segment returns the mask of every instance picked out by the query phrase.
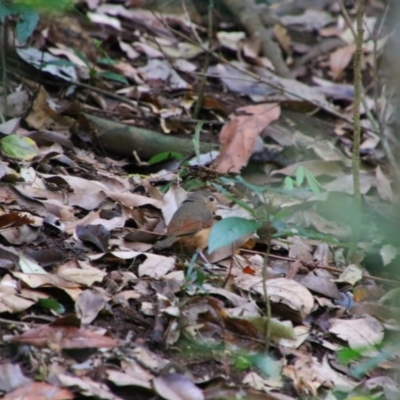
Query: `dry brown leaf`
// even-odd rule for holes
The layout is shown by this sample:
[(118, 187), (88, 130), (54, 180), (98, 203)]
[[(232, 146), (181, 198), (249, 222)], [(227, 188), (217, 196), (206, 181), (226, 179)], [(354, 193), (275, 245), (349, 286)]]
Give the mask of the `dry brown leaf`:
[[(15, 313), (23, 311), (27, 309), (32, 306), (35, 302), (31, 300), (21, 297), (18, 292), (17, 287), (18, 286), (16, 281), (10, 279), (10, 278), (7, 274), (2, 280), (0, 286), (0, 313)], [(12, 287), (12, 285), (16, 287)]]
[(34, 101), (30, 114), (26, 117), (25, 121), (32, 127), (39, 130), (53, 130), (59, 132), (66, 132), (73, 127), (76, 122), (71, 118), (60, 115), (50, 107), (47, 100), (48, 94), (44, 87), (40, 85), (40, 88)]
[(376, 319), (367, 315), (366, 317), (357, 319), (349, 320), (333, 319), (330, 321), (332, 325), (329, 331), (335, 334), (342, 339), (348, 342), (349, 346), (353, 349), (368, 348), (380, 344), (384, 336), (384, 329), (380, 322)]
[(262, 391), (269, 392), (273, 389), (277, 389), (282, 388), (283, 384), (281, 377), (273, 377), (263, 378), (255, 372), (249, 372), (243, 379), (242, 383), (256, 390)]
[(159, 278), (167, 274), (167, 273), (175, 268), (175, 259), (172, 257), (167, 257), (154, 254), (146, 253), (146, 260), (140, 265), (138, 270), (139, 276), (148, 276), (154, 278)]
[(25, 377), (21, 370), (20, 366), (17, 364), (13, 364), (5, 362), (5, 363), (0, 364), (0, 391), (4, 392), (8, 392), (16, 388), (31, 382), (31, 379)]
[(310, 274), (302, 276), (297, 279), (296, 280), (310, 290), (319, 294), (335, 299), (341, 299), (341, 294), (336, 286), (332, 281), (327, 278)]
[(271, 175), (279, 174), (283, 174), (289, 176), (294, 176), (296, 172), (299, 167), (306, 167), (315, 178), (321, 175), (325, 175), (329, 176), (338, 177), (343, 176), (343, 170), (338, 163), (333, 161), (315, 160), (308, 160), (296, 163), (284, 168), (272, 171)]
[(73, 376), (65, 374), (58, 374), (57, 377), (63, 387), (70, 387), (76, 391), (77, 388), (81, 393), (88, 397), (98, 398), (106, 400), (123, 400), (123, 398), (113, 393), (108, 386), (104, 383), (96, 382), (88, 377), (87, 376), (81, 377)]
[(164, 205), (163, 205), (161, 210), (164, 218), (165, 224), (168, 225), (173, 215), (179, 207), (184, 200), (188, 197), (188, 193), (180, 186), (173, 185), (164, 196), (163, 201)]
[(286, 28), (281, 25), (277, 24), (273, 26), (273, 31), (276, 39), (280, 45), (284, 50), (286, 54), (290, 54), (291, 52), (291, 39)]
[[(314, 303), (314, 299), (309, 290), (302, 285), (293, 280), (284, 278), (279, 278), (266, 281), (268, 297), (273, 302), (285, 304), (294, 310), (298, 311), (303, 318), (304, 318), (311, 313)], [(261, 277), (244, 274), (235, 278), (235, 284), (240, 288), (249, 291), (255, 291), (261, 295), (264, 293), (262, 279)]]
[(60, 318), (51, 324), (29, 330), (23, 334), (13, 338), (12, 341), (15, 342), (27, 344), (38, 347), (48, 347), (56, 351), (60, 351), (64, 349), (102, 348), (112, 348), (120, 346), (117, 341), (109, 337), (103, 336), (86, 329), (76, 326), (76, 322), (69, 319), (69, 315), (64, 317)]
[(107, 380), (108, 380), (117, 386), (121, 387), (122, 386), (132, 386), (145, 388), (151, 390), (152, 386), (150, 379), (145, 379), (135, 374), (129, 374), (117, 371), (112, 369), (107, 369)]
[(103, 297), (99, 294), (95, 293), (91, 290), (85, 290), (79, 296), (75, 303), (75, 310), (78, 317), (81, 321), (83, 325), (90, 324), (97, 316), (100, 311), (105, 307), (106, 303)]
[(50, 399), (55, 400), (63, 400), (74, 399), (75, 395), (67, 389), (63, 389), (45, 382), (32, 382), (19, 387), (11, 392), (7, 393), (3, 398), (3, 400), (18, 400), (22, 399), (27, 400)]
[(188, 378), (185, 375), (176, 373), (171, 373), (166, 375), (162, 375), (153, 379), (153, 384), (156, 391), (159, 395), (165, 399), (170, 400), (204, 400), (204, 396), (202, 391)]
[(354, 264), (349, 264), (343, 271), (340, 275), (338, 279), (336, 279), (336, 282), (345, 282), (349, 283), (353, 285), (355, 284), (363, 278), (362, 271), (360, 267), (358, 265)]
[(347, 46), (340, 48), (334, 52), (330, 56), (330, 66), (332, 78), (335, 80), (339, 80), (341, 77), (345, 69), (349, 64), (352, 58), (356, 48), (356, 44), (351, 44)]
[(27, 285), (32, 288), (37, 288), (42, 286), (49, 287), (57, 287), (61, 289), (73, 289), (79, 287), (77, 284), (67, 281), (61, 277), (56, 276), (52, 274), (29, 273), (27, 274), (18, 272), (14, 272), (13, 275), (22, 281)]
[(305, 355), (298, 358), (293, 365), (289, 365), (283, 368), (283, 374), (289, 377), (293, 380), (293, 384), (297, 392), (301, 396), (311, 396), (315, 398), (318, 397), (318, 390), (320, 387), (333, 388), (333, 384), (330, 370), (324, 367), (316, 358), (309, 355)]
[(178, 74), (167, 61), (156, 59), (150, 59), (146, 65), (142, 67), (138, 68), (138, 70), (141, 74), (144, 80), (149, 84), (156, 83), (165, 85), (171, 89), (177, 90), (178, 89), (187, 89), (191, 86), (181, 78)]
[(311, 329), (310, 326), (300, 325), (293, 328), (295, 336), (295, 339), (293, 340), (281, 338), (279, 342), (279, 345), (295, 349), (299, 348), (308, 338)]
[(230, 121), (222, 129), (220, 133), (221, 150), (220, 155), (214, 162), (214, 167), (223, 173), (229, 173), (240, 172), (241, 168), (245, 166), (252, 153), (255, 141), (264, 128), (268, 126), (273, 121), (279, 118), (280, 114), (280, 108), (278, 104), (272, 103), (268, 103), (258, 105), (239, 108), (235, 115), (230, 116)]
[(225, 31), (218, 31), (217, 34), (217, 38), (220, 45), (221, 46), (236, 52), (239, 50), (239, 43), (246, 38), (246, 36), (245, 32), (241, 31), (231, 31), (233, 32)]
[(333, 383), (336, 390), (341, 391), (347, 393), (354, 389), (358, 384), (358, 383), (353, 380), (349, 377), (337, 371), (329, 365), (328, 358), (325, 354), (322, 364), (324, 369), (330, 372), (330, 378)]
[(386, 175), (383, 172), (380, 166), (378, 165), (376, 169), (376, 186), (379, 194), (382, 199), (385, 200), (393, 201), (393, 193), (390, 182)]
[[(323, 186), (325, 190), (330, 191), (336, 191), (348, 193), (353, 195), (353, 176), (349, 174), (339, 177), (332, 181), (324, 185)], [(360, 174), (360, 185), (361, 185), (360, 189), (362, 194), (366, 194), (376, 183), (376, 178), (374, 174), (369, 172), (365, 172), (361, 171)]]
[(74, 284), (76, 288), (76, 284), (83, 285), (90, 287), (96, 282), (101, 282), (107, 274), (106, 272), (99, 269), (86, 264), (81, 263), (85, 268), (72, 267), (68, 262), (62, 266), (59, 267), (56, 273), (57, 277), (73, 284)]
[(301, 29), (307, 31), (312, 31), (321, 29), (333, 21), (331, 15), (325, 11), (310, 8), (305, 10), (302, 14), (294, 15), (286, 15), (282, 16), (280, 20), (283, 25), (288, 26), (297, 26)]
[(127, 192), (123, 193), (113, 192), (105, 192), (108, 197), (124, 206), (132, 208), (141, 206), (146, 205), (152, 205), (157, 208), (161, 209), (163, 205), (162, 201), (154, 199), (144, 196)]

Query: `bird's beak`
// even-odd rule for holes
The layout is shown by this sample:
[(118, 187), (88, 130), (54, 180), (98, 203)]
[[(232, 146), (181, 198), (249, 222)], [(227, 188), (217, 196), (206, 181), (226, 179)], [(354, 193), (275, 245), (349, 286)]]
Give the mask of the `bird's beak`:
[(219, 209), (226, 210), (230, 210), (231, 208), (232, 207), (219, 203), (217, 206), (218, 211)]

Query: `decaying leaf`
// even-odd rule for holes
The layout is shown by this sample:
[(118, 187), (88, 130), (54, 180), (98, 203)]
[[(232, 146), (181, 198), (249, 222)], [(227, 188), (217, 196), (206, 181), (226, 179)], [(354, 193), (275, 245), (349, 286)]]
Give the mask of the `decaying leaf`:
[(64, 317), (64, 318), (57, 320), (51, 324), (29, 330), (23, 334), (15, 337), (11, 340), (14, 342), (27, 344), (38, 347), (48, 347), (59, 352), (63, 349), (105, 348), (112, 348), (120, 346), (117, 341), (109, 337), (103, 336), (86, 329), (78, 327), (75, 323), (71, 324), (69, 320)]
[(279, 118), (280, 112), (280, 107), (274, 103), (269, 103), (260, 105), (244, 107), (237, 110), (237, 114), (230, 117), (230, 122), (224, 126), (220, 134), (220, 141), (222, 146), (220, 156), (215, 160), (214, 164), (215, 168), (224, 173), (231, 173), (238, 172), (246, 165), (249, 158), (252, 153), (256, 137), (258, 137), (264, 128), (273, 121)]
[[(314, 299), (310, 292), (302, 285), (293, 280), (282, 278), (278, 278), (276, 279), (267, 280), (266, 284), (268, 297), (273, 302), (284, 304), (296, 311), (304, 318), (311, 312), (314, 304)], [(260, 295), (264, 294), (262, 278), (260, 277), (249, 275), (243, 275), (235, 279), (235, 284), (242, 289), (250, 291), (254, 291)]]
[(380, 322), (376, 319), (370, 316), (365, 316), (367, 317), (351, 320), (342, 320), (336, 319), (332, 321), (332, 325), (330, 331), (338, 336), (342, 339), (347, 341), (349, 345), (352, 349), (368, 349), (378, 344), (382, 341), (384, 333), (383, 332), (383, 328)]

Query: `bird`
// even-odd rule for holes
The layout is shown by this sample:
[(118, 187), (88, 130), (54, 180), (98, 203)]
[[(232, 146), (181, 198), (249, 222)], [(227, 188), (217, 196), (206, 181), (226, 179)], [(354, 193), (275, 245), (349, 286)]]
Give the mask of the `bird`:
[(160, 250), (168, 248), (174, 245), (179, 244), (183, 250), (188, 252), (201, 251), (205, 249), (208, 245), (208, 239), (214, 220), (214, 210), (224, 207), (208, 190), (199, 190), (190, 195), (181, 205), (173, 215), (167, 229), (167, 238), (154, 244), (153, 249)]

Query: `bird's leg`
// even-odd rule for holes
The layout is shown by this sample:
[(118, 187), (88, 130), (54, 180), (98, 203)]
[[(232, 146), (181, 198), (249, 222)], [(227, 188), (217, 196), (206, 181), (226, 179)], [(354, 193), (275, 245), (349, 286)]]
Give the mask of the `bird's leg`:
[(212, 266), (212, 262), (211, 264), (209, 261), (201, 250), (198, 249), (196, 252), (200, 255), (200, 257), (206, 265), (208, 267)]

